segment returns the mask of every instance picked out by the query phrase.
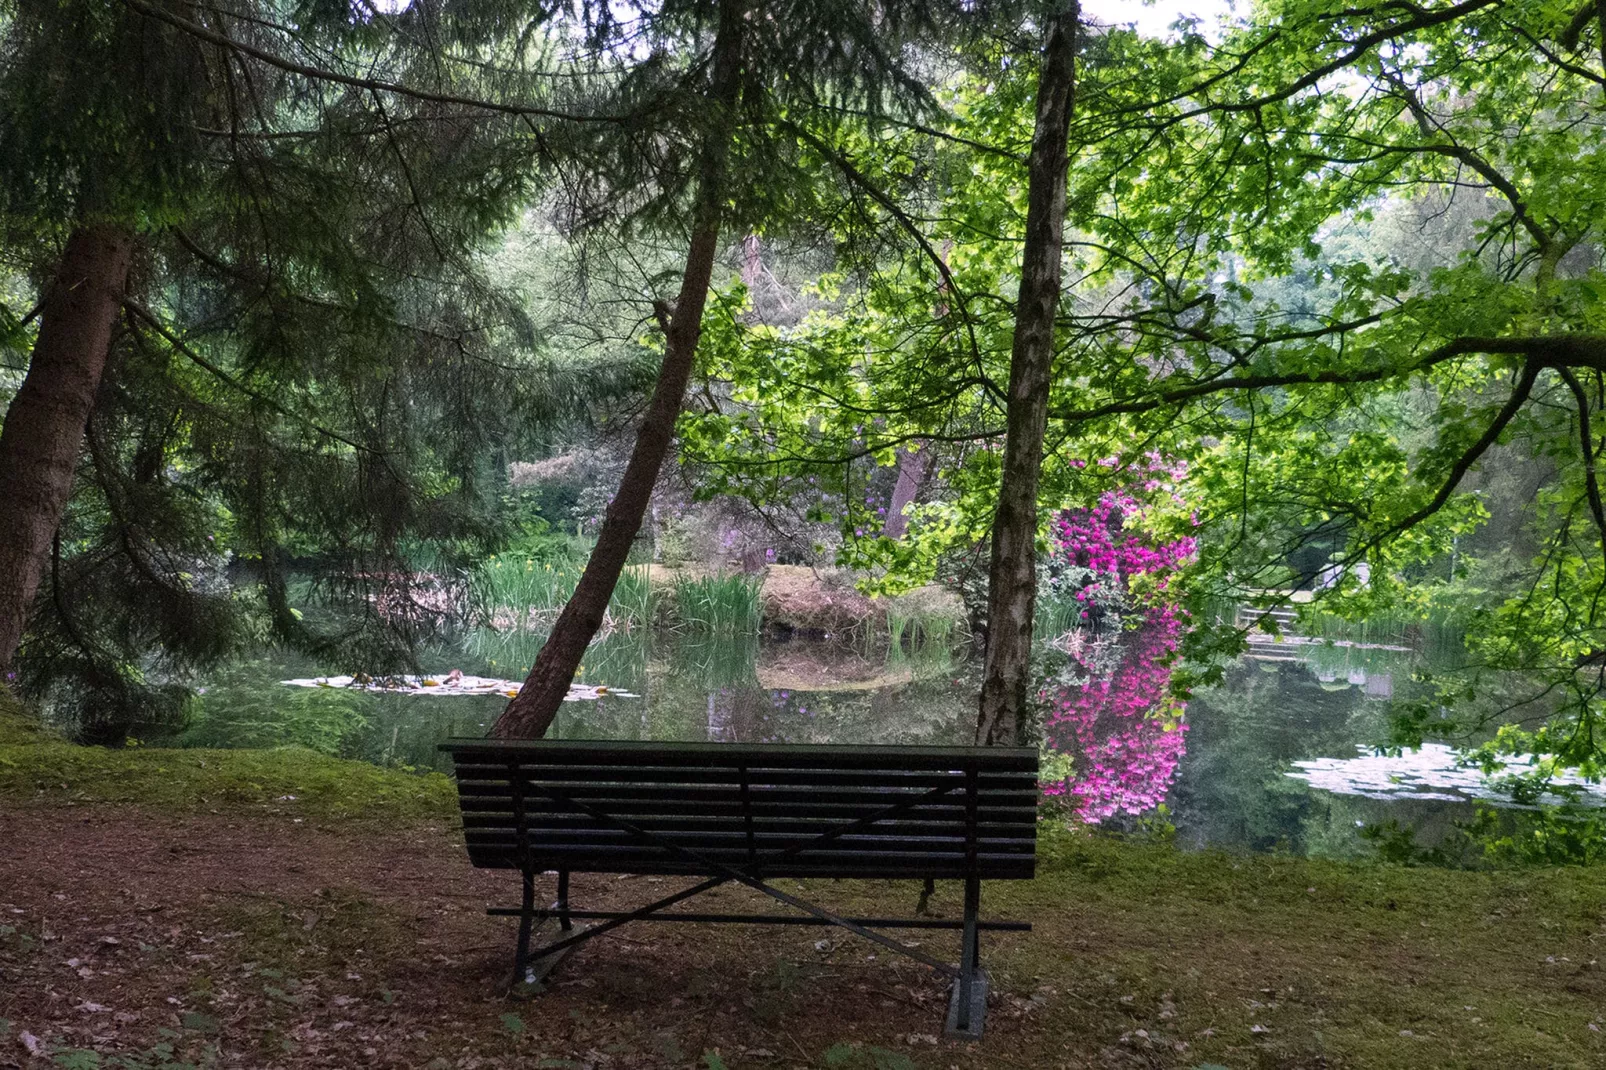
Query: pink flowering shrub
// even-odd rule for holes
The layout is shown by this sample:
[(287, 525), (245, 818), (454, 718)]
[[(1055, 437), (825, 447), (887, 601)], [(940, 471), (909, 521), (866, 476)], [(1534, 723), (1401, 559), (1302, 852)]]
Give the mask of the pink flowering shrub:
[[(1064, 674), (1038, 696), (1046, 707), (1045, 734), (1049, 750), (1068, 759), (1069, 773), (1043, 785), (1044, 795), (1066, 799), (1080, 820), (1095, 824), (1117, 814), (1145, 813), (1163, 801), (1185, 752), (1185, 707), (1169, 694), (1170, 666), (1185, 626), (1181, 613), (1167, 592), (1170, 575), (1192, 558), (1196, 543), (1190, 536), (1157, 546), (1125, 526), (1144, 508), (1135, 494), (1124, 490), (1105, 493), (1094, 508), (1063, 513), (1054, 524), (1049, 588), (1080, 603), (1083, 625), (1054, 642), (1070, 658)], [(1138, 492), (1163, 489), (1164, 484), (1152, 478)]]

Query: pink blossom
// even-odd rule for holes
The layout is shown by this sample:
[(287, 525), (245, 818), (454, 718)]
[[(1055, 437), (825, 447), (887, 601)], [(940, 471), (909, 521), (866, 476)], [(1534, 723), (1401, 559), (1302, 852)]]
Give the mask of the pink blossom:
[[(1168, 576), (1193, 558), (1197, 543), (1190, 536), (1156, 547), (1123, 530), (1123, 520), (1140, 512), (1142, 504), (1127, 491), (1110, 491), (1093, 508), (1062, 513), (1053, 524), (1053, 554), (1068, 564), (1085, 567), (1105, 580), (1086, 583), (1074, 596), (1084, 604), (1106, 583), (1114, 582), (1130, 593), (1130, 581), (1139, 574), (1157, 577), (1150, 587), (1156, 594), (1143, 609), (1139, 627), (1121, 633), (1117, 668), (1105, 675), (1096, 674), (1088, 647), (1080, 645), (1072, 656), (1091, 675), (1087, 683), (1046, 690), (1040, 697), (1047, 703), (1046, 734), (1049, 748), (1073, 757), (1075, 772), (1064, 781), (1042, 785), (1044, 795), (1071, 797), (1079, 819), (1093, 824), (1119, 813), (1142, 813), (1164, 801), (1185, 750), (1185, 707), (1169, 695), (1170, 669), (1184, 626), (1178, 606), (1168, 595)], [(1158, 454), (1148, 455), (1150, 472), (1166, 467)], [(1178, 479), (1185, 472), (1178, 464), (1170, 470)], [(1151, 479), (1143, 489), (1158, 490), (1159, 482)], [(1098, 462), (1113, 467), (1114, 457)]]

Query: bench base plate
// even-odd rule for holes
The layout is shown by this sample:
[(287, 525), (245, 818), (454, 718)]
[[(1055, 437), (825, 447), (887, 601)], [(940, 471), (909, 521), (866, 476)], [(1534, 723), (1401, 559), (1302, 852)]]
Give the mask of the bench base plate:
[(972, 980), (971, 997), (967, 1029), (958, 1029), (961, 985), (957, 977), (952, 983), (949, 1005), (945, 1021), (944, 1036), (955, 1039), (978, 1040), (982, 1038), (987, 994), (989, 986), (986, 970), (977, 969)]
[[(539, 994), (545, 990), (547, 978), (576, 947), (567, 947), (546, 955), (538, 957), (530, 957), (521, 964), (510, 994), (517, 998), (529, 998)], [(573, 932), (583, 932), (587, 927), (579, 926)], [(541, 927), (536, 930), (537, 935), (540, 931)]]

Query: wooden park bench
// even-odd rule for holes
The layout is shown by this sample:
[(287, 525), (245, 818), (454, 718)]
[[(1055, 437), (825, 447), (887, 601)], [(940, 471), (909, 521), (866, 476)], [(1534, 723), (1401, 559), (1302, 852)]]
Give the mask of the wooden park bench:
[[(520, 918), (514, 984), (545, 976), (563, 952), (632, 920), (839, 926), (954, 978), (946, 1028), (952, 1035), (981, 1036), (987, 979), (979, 964), (979, 932), (1030, 930), (1029, 923), (979, 920), (980, 882), (985, 879), (1029, 879), (1034, 875), (1037, 752), (1028, 748), (626, 742), (455, 740), (442, 745), (454, 758), (467, 848), (476, 867), (518, 870), (522, 874), (523, 905), (489, 913)], [(964, 881), (964, 917), (842, 917), (769, 882), (781, 878), (896, 878), (925, 880), (922, 907), (936, 879)], [(574, 872), (681, 875), (700, 879), (681, 890), (629, 911), (575, 909), (569, 902), (569, 877)], [(800, 912), (781, 914), (692, 913), (665, 909), (727, 883), (746, 885)], [(880, 929), (961, 929), (961, 962), (951, 965), (886, 935)], [(550, 908), (536, 907), (536, 877), (548, 871), (557, 874), (556, 900)], [(532, 928), (555, 918), (562, 931), (556, 939), (532, 950)], [(576, 932), (576, 919), (597, 923)]]

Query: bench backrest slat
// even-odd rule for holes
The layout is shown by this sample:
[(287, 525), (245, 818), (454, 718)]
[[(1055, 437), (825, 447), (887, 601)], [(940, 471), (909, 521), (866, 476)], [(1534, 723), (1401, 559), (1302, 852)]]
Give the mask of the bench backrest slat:
[[(741, 868), (757, 857), (766, 876), (829, 876), (1030, 878), (1034, 867), (1037, 752), (1027, 748), (922, 747), (475, 740), (442, 745), (455, 758), (467, 845), (476, 866), (610, 872), (709, 873), (709, 862)], [(651, 835), (653, 840), (622, 826), (622, 822)]]

